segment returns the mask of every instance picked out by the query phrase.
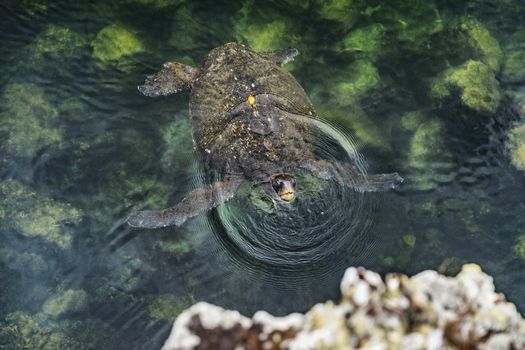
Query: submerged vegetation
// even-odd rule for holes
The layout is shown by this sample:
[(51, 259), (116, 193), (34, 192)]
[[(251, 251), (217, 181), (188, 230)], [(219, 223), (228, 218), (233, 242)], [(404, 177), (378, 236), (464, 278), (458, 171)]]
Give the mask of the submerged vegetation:
[[(331, 289), (343, 270), (334, 268), (320, 277), (313, 272), (294, 270), (293, 262), (283, 271), (262, 264), (245, 267), (236, 250), (225, 244), (219, 215), (199, 216), (186, 227), (143, 232), (123, 225), (128, 214), (134, 210), (164, 208), (180, 201), (183, 195), (208, 180), (194, 152), (185, 92), (168, 98), (146, 99), (135, 88), (165, 61), (176, 60), (199, 67), (209, 49), (232, 40), (262, 51), (296, 46), (301, 53), (284, 69), (291, 70), (312, 100), (318, 115), (348, 133), (367, 160), (371, 173), (397, 171), (406, 179), (397, 191), (383, 195), (361, 194), (378, 202), (371, 212), (370, 234), (339, 255), (318, 265), (363, 264), (374, 270), (415, 273), (422, 269), (438, 267), (452, 275), (463, 262), (476, 261), (494, 275), (498, 286), (523, 311), (525, 300), (521, 271), (525, 263), (523, 200), (525, 165), (525, 52), (524, 5), (517, 0), (457, 3), (419, 0), (395, 1), (332, 0), (284, 1), (193, 2), (185, 0), (119, 0), (115, 2), (73, 5), (65, 2), (8, 0), (4, 7), (10, 15), (1, 24), (4, 35), (0, 41), (0, 280), (0, 349), (93, 349), (158, 348), (167, 334), (167, 325), (192, 302), (205, 300), (250, 313), (261, 307), (280, 314), (305, 309), (325, 298), (336, 298)], [(244, 199), (235, 216), (250, 208), (271, 219), (279, 211), (262, 186), (246, 182), (240, 189)], [(298, 190), (304, 200), (322, 200), (332, 184), (305, 173), (298, 173)]]

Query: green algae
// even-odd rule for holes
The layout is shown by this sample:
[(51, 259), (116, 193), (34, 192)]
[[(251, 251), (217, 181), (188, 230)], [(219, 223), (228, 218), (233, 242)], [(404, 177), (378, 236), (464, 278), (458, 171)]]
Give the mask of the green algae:
[(44, 304), (42, 308), (43, 313), (51, 317), (55, 318), (62, 315), (70, 313), (81, 312), (86, 308), (87, 304), (87, 293), (82, 290), (78, 290), (68, 289), (48, 299)]
[(518, 257), (524, 261), (525, 261), (525, 235), (523, 235), (519, 237), (516, 243), (513, 248), (515, 253)]
[(49, 57), (55, 60), (66, 60), (72, 57), (77, 56), (81, 53), (83, 48), (87, 45), (87, 41), (79, 34), (66, 27), (54, 25), (49, 25), (40, 33), (29, 47), (29, 55), (33, 61), (39, 60), (45, 57)]
[(340, 107), (325, 104), (317, 106), (317, 113), (323, 118), (342, 127), (346, 130), (348, 130), (350, 135), (356, 138), (357, 146), (364, 145), (384, 150), (390, 150), (391, 146), (383, 130), (369, 118), (360, 105), (359, 101), (356, 100), (352, 103), (348, 101), (348, 105), (344, 107)]
[(339, 22), (343, 27), (347, 29), (353, 26), (357, 20), (360, 14), (360, 2), (355, 0), (317, 0), (315, 1), (317, 11), (320, 17), (324, 19)]
[(176, 297), (170, 294), (162, 294), (150, 297), (148, 303), (148, 308), (150, 316), (155, 319), (161, 320), (165, 320), (174, 321), (180, 313), (190, 306), (196, 302), (192, 297)]
[(58, 322), (48, 319), (47, 315), (40, 313), (32, 315), (22, 311), (17, 311), (7, 315), (2, 323), (0, 323), (0, 342), (2, 349), (19, 350), (31, 349), (48, 350), (54, 350), (58, 349), (69, 350), (106, 349), (112, 348), (116, 345), (114, 333), (115, 331), (101, 321), (94, 319), (88, 319), (80, 321), (66, 320)]
[(338, 82), (332, 82), (332, 86), (330, 89), (330, 93), (335, 102), (343, 106), (347, 106), (355, 103), (355, 97), (361, 97), (367, 93), (372, 89), (377, 88), (381, 85), (381, 81), (379, 73), (377, 69), (371, 61), (362, 59), (359, 59), (351, 64), (342, 75), (338, 78)]
[(95, 58), (103, 63), (117, 62), (126, 57), (143, 51), (145, 49), (143, 45), (135, 35), (127, 29), (117, 24), (113, 24), (103, 28), (97, 33), (96, 37), (92, 42), (94, 59)]
[(341, 43), (341, 51), (351, 53), (359, 57), (365, 57), (375, 61), (381, 54), (382, 43), (385, 35), (385, 29), (383, 25), (379, 23), (373, 23), (375, 24), (353, 30), (347, 35), (343, 39)]
[(251, 24), (247, 27), (236, 31), (236, 36), (239, 40), (248, 44), (253, 50), (261, 52), (264, 51), (269, 51), (285, 47), (289, 45), (287, 42), (287, 36), (288, 32), (286, 24), (283, 20), (276, 20), (271, 22), (262, 24)]
[(522, 124), (511, 129), (507, 134), (508, 140), (506, 144), (506, 147), (510, 155), (511, 161), (516, 168), (520, 170), (525, 171), (525, 124)]
[(455, 165), (449, 161), (450, 154), (446, 146), (443, 123), (435, 119), (429, 119), (418, 126), (410, 140), (407, 156), (407, 166), (412, 175), (410, 177), (411, 181), (409, 185), (420, 191), (428, 191), (437, 188), (441, 183), (451, 182), (454, 178), (454, 174), (449, 171)]
[(164, 144), (164, 151), (161, 158), (161, 165), (165, 172), (170, 173), (176, 172), (180, 174), (181, 170), (189, 166), (192, 159), (194, 159), (191, 124), (186, 116), (182, 115), (181, 118), (170, 123), (162, 132), (162, 137)]
[(472, 17), (464, 17), (461, 22), (461, 29), (465, 31), (470, 38), (472, 47), (479, 51), (482, 57), (482, 61), (486, 63), (493, 71), (498, 72), (500, 68), (503, 58), (503, 53), (498, 42), (484, 26), (481, 22)]
[(4, 225), (27, 237), (38, 237), (54, 244), (60, 248), (66, 249), (70, 247), (72, 239), (71, 231), (66, 227), (70, 224), (78, 224), (81, 220), (82, 216), (82, 212), (68, 204), (56, 201), (48, 197), (37, 194), (24, 186), (20, 183), (14, 180), (5, 180), (0, 183), (0, 206), (3, 210), (3, 219)]
[(414, 131), (423, 123), (426, 118), (426, 116), (420, 111), (415, 110), (417, 111), (412, 111), (404, 113), (401, 117), (400, 122), (400, 126), (406, 131)]
[(135, 5), (140, 5), (149, 8), (159, 9), (163, 9), (166, 7), (175, 6), (183, 4), (187, 1), (185, 0), (118, 0), (118, 2), (124, 5), (132, 4)]
[(405, 245), (410, 248), (414, 248), (417, 240), (415, 235), (412, 233), (408, 233), (402, 237), (402, 239)]
[(59, 115), (57, 109), (49, 102), (48, 98), (43, 89), (33, 84), (26, 84), (12, 83), (5, 88), (2, 97), (2, 106), (4, 111), (0, 115), (0, 133), (6, 134), (6, 141), (0, 148), (4, 148), (5, 152), (13, 156), (28, 157), (33, 157), (42, 149), (52, 146), (58, 146), (63, 140), (63, 130), (59, 127), (58, 120)]
[(459, 89), (462, 103), (468, 107), (476, 111), (486, 113), (494, 113), (499, 105), (501, 97), (499, 86), (492, 69), (486, 64), (481, 61), (470, 60), (461, 66), (449, 69), (443, 72), (439, 77), (435, 79), (431, 87), (431, 96), (438, 98), (442, 98), (451, 96), (455, 89)]
[(506, 53), (503, 65), (502, 74), (502, 80), (506, 82), (519, 82), (525, 80), (525, 64), (522, 62), (525, 62), (525, 49), (518, 49)]

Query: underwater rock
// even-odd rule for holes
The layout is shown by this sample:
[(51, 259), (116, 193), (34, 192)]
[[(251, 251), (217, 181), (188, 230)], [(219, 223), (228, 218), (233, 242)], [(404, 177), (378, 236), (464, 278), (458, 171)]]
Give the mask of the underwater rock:
[(13, 350), (34, 349), (44, 350), (69, 349), (114, 349), (116, 344), (115, 339), (115, 330), (111, 328), (99, 320), (93, 319), (86, 319), (81, 321), (67, 320), (58, 322), (50, 319), (44, 313), (39, 313), (32, 315), (22, 311), (18, 311), (9, 314), (0, 323), (0, 348)]
[(68, 204), (56, 201), (50, 198), (36, 193), (15, 180), (8, 179), (0, 182), (0, 216), (3, 228), (8, 228), (28, 237), (39, 237), (50, 242), (55, 244), (59, 247), (65, 249), (70, 247), (72, 239), (72, 235), (67, 226), (78, 224), (82, 218), (82, 212), (74, 208)]
[(498, 42), (484, 26), (479, 21), (472, 17), (466, 17), (461, 20), (461, 28), (469, 37), (471, 47), (480, 52), (481, 60), (489, 66), (496, 74), (499, 70), (503, 59), (503, 53)]
[(355, 99), (362, 96), (372, 89), (380, 86), (381, 82), (378, 70), (370, 60), (361, 59), (352, 63), (342, 75), (338, 78), (336, 82), (331, 82), (330, 94), (337, 103), (343, 106), (347, 106), (355, 103)]
[(352, 27), (357, 20), (359, 16), (360, 12), (360, 1), (354, 0), (317, 0), (316, 2), (317, 12), (321, 18), (329, 20), (339, 22), (346, 29)]
[(517, 242), (514, 246), (514, 250), (517, 255), (524, 261), (525, 261), (525, 235), (521, 236), (520, 236)]
[(192, 298), (188, 297), (177, 297), (173, 295), (169, 294), (164, 294), (160, 295), (156, 295), (149, 298), (148, 305), (148, 310), (152, 318), (160, 320), (167, 320), (174, 321), (181, 312), (195, 302)]
[(11, 156), (28, 157), (33, 157), (42, 149), (59, 145), (63, 139), (63, 131), (58, 124), (58, 119), (59, 115), (57, 110), (49, 101), (43, 89), (33, 84), (23, 84), (13, 83), (5, 87), (2, 98), (2, 107), (3, 111), (0, 115), (0, 134), (4, 134), (6, 138), (0, 147), (3, 151)]
[(436, 5), (433, 1), (415, 0), (407, 0), (399, 2), (385, 2), (381, 4), (374, 16), (379, 22), (384, 23), (388, 30), (394, 32), (398, 40), (402, 42), (407, 42), (411, 45), (416, 45), (411, 48), (421, 49), (421, 44), (426, 45), (431, 35), (442, 31), (444, 27), (442, 18)]
[(342, 40), (340, 51), (344, 52), (348, 52), (360, 57), (365, 57), (375, 61), (381, 53), (381, 47), (383, 38), (385, 34), (385, 29), (383, 25), (379, 23), (376, 23), (371, 25), (353, 30), (346, 36)]
[(417, 127), (410, 141), (407, 157), (407, 164), (409, 171), (412, 175), (410, 177), (411, 181), (407, 184), (407, 188), (411, 186), (417, 190), (424, 191), (431, 190), (437, 187), (442, 183), (451, 182), (454, 178), (454, 173), (451, 171), (454, 165), (450, 160), (451, 156), (447, 149), (444, 139), (444, 128), (442, 124), (439, 120), (431, 119), (421, 122), (420, 120), (421, 116), (417, 114), (406, 114), (405, 118), (414, 118), (414, 120), (405, 120), (405, 126), (411, 128)]
[(55, 318), (64, 314), (78, 312), (83, 310), (87, 305), (87, 293), (82, 290), (77, 290), (69, 289), (59, 294), (55, 295), (47, 300), (44, 304), (42, 308), (43, 313), (51, 317)]
[(117, 62), (126, 56), (129, 56), (144, 51), (144, 47), (134, 34), (125, 28), (115, 24), (113, 24), (103, 28), (103, 29), (98, 32), (96, 38), (92, 41), (93, 51), (93, 56), (103, 63)]
[(246, 43), (254, 50), (258, 52), (274, 50), (291, 45), (290, 43), (286, 43), (287, 34), (288, 32), (286, 24), (283, 20), (277, 20), (263, 24), (251, 24), (246, 28), (236, 27), (235, 35), (238, 40)]
[(55, 60), (59, 59), (64, 61), (71, 57), (79, 54), (81, 50), (87, 43), (85, 39), (79, 34), (66, 27), (63, 27), (55, 25), (49, 25), (44, 31), (40, 33), (29, 47), (29, 56), (34, 60), (39, 60), (47, 56), (49, 56)]
[(345, 103), (350, 103), (344, 107), (331, 104), (317, 104), (317, 110), (320, 116), (327, 120), (343, 127), (349, 131), (351, 135), (355, 136), (357, 143), (356, 147), (364, 145), (384, 150), (391, 150), (388, 137), (382, 128), (372, 121), (361, 106), (359, 101), (355, 97), (354, 99), (348, 98)]
[(512, 303), (506, 301), (503, 295), (495, 292), (492, 278), (481, 271), (480, 267), (474, 264), (466, 264), (456, 277), (446, 277), (434, 271), (424, 271), (410, 278), (400, 274), (389, 274), (383, 281), (379, 275), (363, 268), (350, 267), (346, 271), (341, 284), (342, 301), (337, 305), (330, 301), (323, 304), (317, 304), (304, 315), (295, 313), (282, 317), (274, 317), (263, 311), (259, 311), (250, 319), (238, 313), (202, 302), (196, 304), (182, 313), (175, 322), (170, 335), (162, 350), (221, 349), (234, 349), (248, 347), (252, 349), (294, 349), (298, 350), (335, 349), (518, 349), (525, 348), (525, 322)]
[(118, 2), (124, 5), (131, 4), (143, 5), (143, 6), (152, 8), (161, 9), (170, 6), (174, 6), (179, 5), (185, 3), (185, 0), (119, 0)]
[(505, 53), (501, 77), (503, 82), (508, 83), (519, 83), (525, 81), (525, 65), (522, 63), (525, 62), (525, 49), (524, 45), (525, 41), (525, 29), (521, 29), (514, 33), (506, 40), (504, 45)]
[(494, 113), (498, 107), (501, 97), (499, 86), (498, 82), (491, 67), (482, 62), (474, 60), (470, 60), (458, 67), (448, 69), (440, 74), (433, 82), (430, 94), (434, 97), (441, 99), (452, 96), (454, 91), (460, 89), (461, 102), (466, 106), (478, 112), (490, 113)]
[(506, 145), (508, 151), (510, 155), (512, 164), (519, 170), (525, 171), (525, 123), (515, 127), (510, 130), (507, 135), (508, 139)]

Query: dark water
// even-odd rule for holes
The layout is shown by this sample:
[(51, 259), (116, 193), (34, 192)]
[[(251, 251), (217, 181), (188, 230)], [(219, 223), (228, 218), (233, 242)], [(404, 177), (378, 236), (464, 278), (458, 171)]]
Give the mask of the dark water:
[[(412, 274), (431, 267), (453, 275), (462, 263), (475, 262), (494, 277), (496, 285), (523, 312), (525, 308), (525, 200), (525, 172), (511, 164), (508, 131), (518, 123), (524, 110), (525, 70), (519, 59), (511, 65), (510, 57), (525, 57), (525, 3), (517, 0), (495, 1), (333, 1), (331, 7), (315, 1), (229, 1), (125, 0), (112, 2), (6, 1), (0, 5), (0, 323), (0, 349), (155, 349), (161, 346), (177, 313), (200, 299), (249, 314), (261, 308), (277, 314), (306, 310), (315, 303), (338, 298), (338, 285), (346, 266), (359, 264), (382, 273), (395, 271)], [(302, 52), (288, 68), (304, 87), (320, 116), (345, 131), (365, 160), (370, 173), (399, 171), (406, 180), (397, 190), (381, 194), (355, 193), (298, 173), (301, 200), (291, 211), (267, 206), (254, 184), (244, 184), (234, 201), (189, 221), (182, 227), (147, 231), (132, 229), (125, 224), (126, 215), (135, 210), (164, 207), (177, 203), (187, 192), (214, 177), (204, 170), (192, 148), (186, 93), (152, 100), (139, 94), (135, 87), (168, 60), (198, 65), (210, 49), (230, 41), (241, 41), (261, 50), (293, 46)], [(475, 91), (461, 103), (462, 85), (449, 83), (444, 97), (437, 82), (450, 67), (460, 67), (470, 60), (481, 62), (476, 77), (487, 75), (495, 78), (461, 80)], [(110, 37), (110, 45), (97, 44)], [(495, 81), (492, 94), (485, 91)]]

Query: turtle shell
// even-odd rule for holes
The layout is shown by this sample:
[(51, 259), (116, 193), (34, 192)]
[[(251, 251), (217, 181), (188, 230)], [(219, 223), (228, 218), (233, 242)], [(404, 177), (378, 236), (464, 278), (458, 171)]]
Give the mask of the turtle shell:
[(236, 43), (230, 43), (214, 49), (209, 53), (194, 83), (190, 97), (190, 117), (195, 145), (211, 168), (221, 173), (241, 173), (250, 178), (260, 178), (280, 172), (287, 172), (306, 160), (312, 158), (313, 145), (307, 123), (297, 122), (297, 118), (287, 118), (288, 115), (316, 118), (316, 114), (305, 92), (293, 76), (265, 55), (258, 54), (247, 47)]

